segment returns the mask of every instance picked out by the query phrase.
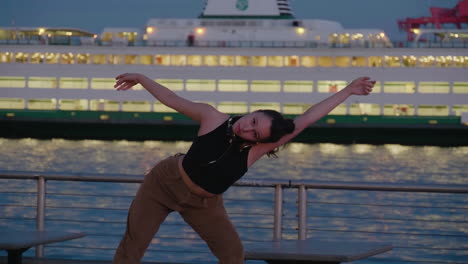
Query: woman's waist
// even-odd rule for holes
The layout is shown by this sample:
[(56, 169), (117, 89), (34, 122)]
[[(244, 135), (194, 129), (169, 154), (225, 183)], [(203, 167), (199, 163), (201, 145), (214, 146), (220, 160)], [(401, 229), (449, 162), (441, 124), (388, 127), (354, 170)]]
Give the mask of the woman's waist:
[(193, 193), (197, 195), (202, 197), (209, 198), (217, 196), (218, 195), (209, 192), (205, 190), (201, 187), (192, 181), (184, 169), (182, 164), (184, 156), (186, 155), (180, 153), (178, 163), (178, 168), (181, 175), (183, 181), (190, 190)]

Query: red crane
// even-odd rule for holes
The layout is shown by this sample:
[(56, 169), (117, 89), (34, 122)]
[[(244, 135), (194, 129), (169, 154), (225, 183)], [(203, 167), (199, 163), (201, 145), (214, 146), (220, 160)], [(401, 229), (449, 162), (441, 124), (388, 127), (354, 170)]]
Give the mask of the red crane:
[(461, 0), (454, 8), (450, 8), (430, 7), (431, 17), (407, 18), (403, 20), (398, 20), (398, 24), (399, 28), (407, 33), (407, 37), (408, 41), (414, 41), (415, 37), (414, 29), (422, 28), (420, 27), (423, 26), (431, 25), (437, 29), (441, 29), (443, 24), (454, 24), (458, 29), (462, 29), (462, 23), (468, 23), (468, 0)]

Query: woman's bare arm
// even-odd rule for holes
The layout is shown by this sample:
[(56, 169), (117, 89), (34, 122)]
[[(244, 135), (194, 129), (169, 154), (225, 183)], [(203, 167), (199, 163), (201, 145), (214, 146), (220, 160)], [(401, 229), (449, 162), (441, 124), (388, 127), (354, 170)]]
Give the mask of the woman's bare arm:
[(116, 84), (113, 86), (118, 90), (127, 90), (139, 83), (158, 100), (165, 105), (179, 112), (200, 123), (205, 119), (211, 118), (214, 115), (218, 115), (221, 113), (208, 104), (193, 102), (179, 96), (164, 86), (141, 74), (135, 73), (125, 73), (116, 77)]
[(273, 143), (261, 143), (254, 146), (251, 148), (249, 156), (249, 164), (252, 164), (262, 156), (272, 150), (288, 142), (309, 126), (328, 114), (330, 112), (336, 107), (347, 99), (350, 95), (368, 95), (371, 91), (376, 81), (372, 81), (367, 77), (362, 77), (353, 81), (343, 89), (333, 95), (311, 107), (302, 114), (298, 116), (294, 119), (295, 129), (292, 133), (284, 136), (277, 142)]

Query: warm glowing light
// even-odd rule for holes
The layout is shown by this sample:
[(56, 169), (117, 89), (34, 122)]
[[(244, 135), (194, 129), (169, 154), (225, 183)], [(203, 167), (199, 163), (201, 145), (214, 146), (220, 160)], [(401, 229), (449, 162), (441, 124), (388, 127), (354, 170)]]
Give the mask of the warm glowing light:
[(195, 32), (196, 32), (197, 35), (204, 35), (206, 30), (204, 29), (206, 28), (196, 28)]
[(385, 37), (385, 33), (383, 32), (382, 32), (378, 35), (380, 35), (380, 37), (384, 38)]
[(94, 38), (96, 39), (98, 36), (97, 34), (94, 34), (93, 37)]
[(72, 36), (72, 32), (66, 32), (67, 37), (68, 36)]
[(153, 27), (147, 27), (146, 30), (147, 34), (153, 34), (154, 33), (156, 29)]
[(38, 30), (38, 34), (41, 35), (45, 33), (45, 29), (43, 28), (39, 28)]
[(297, 27), (296, 29), (296, 33), (299, 35), (304, 35), (306, 31), (305, 32), (305, 28), (301, 27)]
[(413, 33), (417, 34), (418, 36), (421, 32), (421, 30), (420, 29), (412, 29)]

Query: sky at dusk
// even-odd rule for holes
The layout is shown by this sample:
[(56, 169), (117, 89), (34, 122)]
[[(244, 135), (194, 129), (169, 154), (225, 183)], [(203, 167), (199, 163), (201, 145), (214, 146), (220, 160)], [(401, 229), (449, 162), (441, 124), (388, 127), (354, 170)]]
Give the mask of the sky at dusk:
[[(83, 29), (96, 33), (101, 33), (104, 27), (133, 27), (144, 28), (149, 18), (195, 18), (201, 13), (205, 0), (73, 0), (0, 0), (0, 26), (17, 26), (40, 27), (71, 27)], [(406, 36), (398, 30), (396, 20), (408, 17), (430, 16), (429, 6), (453, 8), (460, 0), (290, 0), (291, 6), (297, 19), (323, 19), (339, 21), (345, 28), (375, 28), (383, 30), (389, 35), (392, 40), (401, 40)]]

